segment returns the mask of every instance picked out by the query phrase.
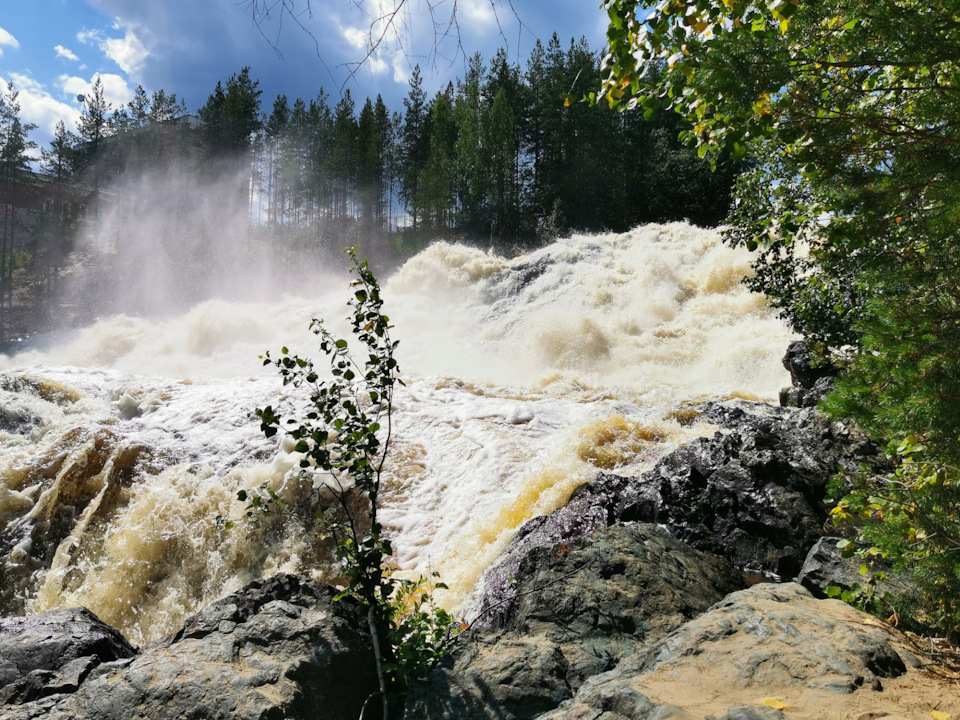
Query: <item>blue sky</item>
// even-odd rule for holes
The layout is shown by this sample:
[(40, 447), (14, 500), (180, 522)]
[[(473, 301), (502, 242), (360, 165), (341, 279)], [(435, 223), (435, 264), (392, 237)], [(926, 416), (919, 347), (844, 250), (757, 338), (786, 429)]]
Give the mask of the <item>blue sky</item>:
[[(446, 23), (454, 0), (433, 0), (437, 11), (432, 22), (426, 0), (406, 0), (398, 37), (388, 38), (376, 55), (350, 79), (345, 64), (360, 60), (377, 8), (391, 5), (397, 0), (311, 0), (311, 13), (299, 17), (309, 33), (297, 27), (290, 17), (273, 16), (259, 27), (253, 23), (248, 0), (0, 0), (0, 81), (13, 81), (19, 91), (23, 118), (40, 126), (31, 136), (45, 146), (59, 118), (72, 130), (81, 106), (76, 99), (99, 76), (103, 81), (107, 98), (115, 108), (128, 102), (139, 83), (150, 92), (160, 89), (178, 94), (193, 113), (205, 102), (216, 83), (249, 64), (252, 77), (260, 81), (263, 108), (268, 110), (276, 94), (312, 99), (321, 87), (336, 99), (345, 83), (357, 100), (380, 93), (391, 110), (401, 110), (412, 66), (421, 64), (426, 88), (432, 92), (463, 73), (464, 61), (455, 41), (438, 41), (433, 22)], [(604, 41), (605, 17), (598, 0), (511, 0), (458, 0), (459, 41), (467, 55), (479, 51), (488, 61), (498, 47), (506, 46), (512, 59), (524, 65), (536, 37), (546, 40), (556, 31), (565, 47), (571, 38), (585, 36), (598, 52)], [(298, 8), (306, 9), (306, 0), (293, 0)], [(279, 47), (281, 57), (271, 46), (271, 40)]]

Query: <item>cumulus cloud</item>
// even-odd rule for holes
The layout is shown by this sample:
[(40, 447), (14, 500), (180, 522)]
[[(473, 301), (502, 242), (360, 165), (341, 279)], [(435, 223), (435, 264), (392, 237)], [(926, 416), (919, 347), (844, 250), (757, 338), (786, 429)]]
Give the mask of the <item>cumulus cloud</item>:
[(61, 58), (76, 62), (79, 60), (78, 56), (73, 52), (69, 49), (61, 45), (56, 45), (54, 48), (56, 52), (58, 58)]
[(0, 27), (0, 57), (3, 57), (3, 47), (6, 46), (11, 47), (14, 49), (19, 49), (19, 42), (7, 31), (4, 28)]
[(369, 36), (368, 32), (367, 32), (355, 27), (349, 26), (342, 29), (343, 36), (351, 46), (361, 49), (366, 48)]
[[(53, 97), (44, 86), (29, 76), (12, 72), (10, 78), (19, 92), (18, 100), (21, 107), (21, 118), (26, 122), (36, 124), (41, 132), (47, 135), (52, 135), (58, 121), (63, 120), (68, 129), (74, 129), (79, 115), (79, 107), (74, 104), (63, 102)], [(5, 84), (8, 78), (0, 78)]]
[(124, 78), (115, 74), (102, 73), (94, 76), (88, 80), (77, 76), (60, 75), (57, 82), (65, 97), (75, 98), (77, 95), (90, 93), (94, 82), (99, 77), (103, 85), (104, 99), (116, 110), (125, 105), (133, 98), (133, 92)]
[(136, 75), (142, 70), (144, 64), (150, 53), (131, 28), (115, 24), (114, 29), (124, 29), (124, 38), (113, 38), (109, 37), (99, 30), (85, 30), (77, 33), (77, 40), (82, 43), (98, 47), (106, 56), (113, 61), (127, 74)]

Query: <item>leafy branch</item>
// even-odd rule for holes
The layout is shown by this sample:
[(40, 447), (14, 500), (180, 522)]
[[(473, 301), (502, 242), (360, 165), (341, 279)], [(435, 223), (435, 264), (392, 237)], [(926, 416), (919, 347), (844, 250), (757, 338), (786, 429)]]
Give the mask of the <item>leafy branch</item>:
[(304, 519), (331, 533), (344, 585), (335, 599), (354, 598), (370, 633), (379, 681), (384, 720), (400, 706), (410, 681), (425, 676), (446, 652), (454, 638), (454, 624), (448, 613), (434, 605), (429, 591), (446, 587), (433, 576), (412, 580), (396, 577), (386, 565), (394, 550), (378, 518), (381, 479), (392, 438), (392, 419), (395, 387), (403, 384), (394, 354), (399, 341), (391, 340), (389, 318), (385, 316), (378, 282), (366, 262), (358, 260), (355, 248), (346, 249), (357, 277), (351, 284), (352, 332), (362, 349), (352, 354), (347, 340), (335, 337), (315, 318), (309, 327), (320, 339), (320, 349), (328, 359), (330, 376), (322, 380), (311, 359), (294, 356), (285, 346), (276, 358), (265, 352), (263, 364), (276, 366), (284, 385), (309, 392), (309, 410), (301, 417), (286, 417), (272, 406), (256, 409), (261, 431), (269, 438), (282, 433), (295, 442), (294, 451), (301, 454), (298, 466), (299, 478), (310, 483), (312, 503), (290, 507), (279, 494), (263, 486), (256, 492), (240, 491), (239, 500), (248, 503), (247, 516), (264, 513)]

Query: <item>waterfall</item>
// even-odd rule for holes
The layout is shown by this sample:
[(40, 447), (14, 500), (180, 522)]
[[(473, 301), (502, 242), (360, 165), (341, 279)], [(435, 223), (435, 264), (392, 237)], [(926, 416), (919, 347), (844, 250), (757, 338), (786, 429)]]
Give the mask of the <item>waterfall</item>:
[[(623, 234), (573, 236), (514, 260), (443, 241), (432, 245), (381, 282), (404, 381), (396, 396), (394, 445), (385, 471), (382, 519), (393, 539), (397, 571), (414, 574), (437, 570), (450, 588), (440, 600), (454, 611), (467, 606), (480, 576), (524, 521), (564, 504), (572, 491), (602, 470), (637, 474), (682, 441), (716, 431), (694, 409), (699, 401), (721, 397), (772, 399), (789, 380), (779, 361), (790, 334), (762, 297), (748, 292), (738, 281), (748, 271), (750, 254), (725, 248), (716, 232), (679, 224), (644, 226)], [(255, 407), (304, 404), (257, 356), (285, 345), (298, 355), (321, 359), (308, 322), (319, 316), (337, 336), (347, 336), (347, 278), (329, 276), (312, 283), (313, 291), (252, 303), (210, 298), (177, 315), (148, 318), (115, 314), (70, 334), (51, 347), (0, 359), (0, 614), (23, 614), (83, 604), (140, 644), (175, 630), (187, 615), (254, 578), (288, 570), (331, 581), (336, 575), (327, 543), (304, 528), (270, 519), (246, 520), (236, 491), (265, 484), (292, 499), (304, 491), (296, 477), (297, 455), (283, 438), (264, 439), (252, 414)]]

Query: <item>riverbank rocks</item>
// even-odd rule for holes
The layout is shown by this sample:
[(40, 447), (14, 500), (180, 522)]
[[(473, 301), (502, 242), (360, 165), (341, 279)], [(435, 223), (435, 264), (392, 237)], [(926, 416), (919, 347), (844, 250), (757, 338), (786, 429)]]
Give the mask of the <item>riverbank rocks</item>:
[(743, 585), (742, 576), (720, 558), (694, 550), (655, 525), (613, 526), (550, 548), (541, 547), (528, 554), (519, 566), (515, 601), (500, 608), (491, 608), (491, 625), (460, 638), (457, 649), (430, 678), (426, 684), (411, 691), (405, 718), (532, 718), (555, 707), (575, 693), (588, 677), (607, 671)]
[(697, 439), (664, 456), (653, 469), (635, 478), (601, 472), (592, 483), (575, 490), (567, 506), (546, 517), (534, 518), (523, 526), (502, 557), (486, 572), (481, 610), (509, 603), (516, 590), (517, 571), (523, 558), (538, 547), (552, 547), (613, 524), (636, 522), (658, 523), (692, 547), (721, 556), (742, 570), (773, 579), (794, 579), (811, 548), (823, 534), (828, 508), (824, 501), (828, 481), (841, 469), (858, 469), (862, 464), (882, 472), (887, 461), (858, 428), (828, 421), (814, 409), (783, 408), (761, 403), (734, 401), (701, 405), (697, 411), (723, 429), (712, 437)]
[(791, 373), (791, 387), (780, 390), (780, 405), (808, 408), (816, 407), (835, 386), (835, 380), (839, 372), (838, 367), (828, 360), (817, 357), (805, 340), (798, 340), (791, 342), (782, 360), (784, 368)]
[[(6, 720), (87, 718), (91, 720), (158, 720), (186, 718), (220, 719), (315, 718), (357, 720), (365, 699), (377, 690), (378, 685), (366, 633), (355, 628), (353, 608), (346, 602), (333, 603), (334, 589), (297, 576), (280, 575), (268, 580), (255, 582), (217, 602), (190, 618), (179, 632), (128, 659), (103, 663), (78, 680), (78, 687), (47, 686), (40, 697), (19, 694), (8, 697), (6, 705), (0, 705), (0, 718)], [(39, 617), (46, 623), (50, 615)]]
[(26, 702), (61, 693), (75, 692), (95, 668), (114, 662), (132, 658), (136, 653), (136, 648), (130, 645), (118, 631), (102, 622), (91, 612), (83, 607), (50, 612), (40, 616), (0, 618), (0, 705)]
[[(898, 694), (883, 695), (885, 685), (922, 666), (919, 658), (882, 623), (836, 600), (816, 600), (798, 583), (758, 585), (732, 594), (700, 616), (609, 672), (587, 679), (576, 696), (540, 719), (549, 720), (647, 718), (859, 718), (904, 717)], [(960, 690), (947, 697), (930, 697), (930, 710), (938, 702), (947, 713), (960, 707)]]

